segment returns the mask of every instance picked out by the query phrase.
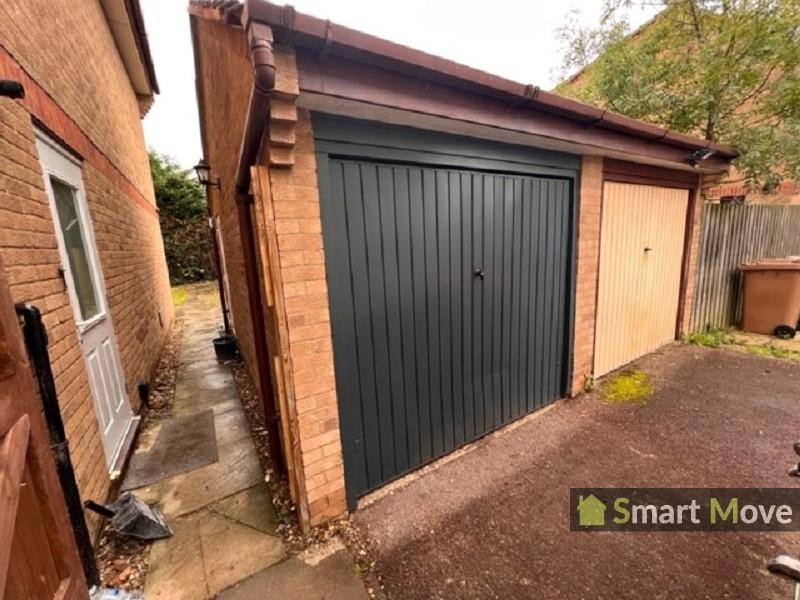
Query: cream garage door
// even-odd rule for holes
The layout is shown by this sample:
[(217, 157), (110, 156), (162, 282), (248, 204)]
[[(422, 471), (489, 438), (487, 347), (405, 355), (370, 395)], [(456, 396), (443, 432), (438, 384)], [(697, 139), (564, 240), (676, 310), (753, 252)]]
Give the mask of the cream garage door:
[(678, 305), (689, 190), (610, 182), (604, 184), (597, 319), (595, 342), (594, 375), (600, 376), (674, 340)]

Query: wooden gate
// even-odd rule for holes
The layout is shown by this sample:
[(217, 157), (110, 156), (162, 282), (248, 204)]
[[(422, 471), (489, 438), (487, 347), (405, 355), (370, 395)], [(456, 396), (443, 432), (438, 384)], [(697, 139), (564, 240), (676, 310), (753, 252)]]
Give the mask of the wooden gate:
[(675, 337), (687, 208), (689, 195), (688, 190), (610, 182), (606, 182), (604, 187), (594, 374), (600, 376), (672, 341)]
[(9, 291), (2, 262), (0, 258), (0, 600), (87, 599), (88, 592), (49, 447), (36, 389), (19, 331), (19, 324)]

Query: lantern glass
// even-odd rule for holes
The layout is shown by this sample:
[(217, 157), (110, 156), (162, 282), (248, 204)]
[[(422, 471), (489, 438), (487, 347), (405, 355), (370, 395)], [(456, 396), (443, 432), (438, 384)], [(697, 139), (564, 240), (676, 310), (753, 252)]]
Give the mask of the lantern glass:
[(200, 184), (205, 186), (209, 184), (210, 180), (210, 166), (202, 159), (198, 164), (194, 166), (194, 170), (196, 171), (197, 177)]

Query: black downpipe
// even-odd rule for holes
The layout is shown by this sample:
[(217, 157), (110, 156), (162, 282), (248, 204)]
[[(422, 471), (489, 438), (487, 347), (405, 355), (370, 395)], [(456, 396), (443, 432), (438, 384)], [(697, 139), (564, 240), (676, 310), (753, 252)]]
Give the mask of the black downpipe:
[(212, 255), (218, 286), (218, 292), (223, 320), (224, 334), (226, 336), (232, 335), (230, 324), (229, 311), (225, 294), (224, 283), (223, 267), (220, 254), (216, 225), (211, 210), (209, 193), (207, 188), (206, 193), (207, 211), (209, 222), (209, 228), (212, 240)]
[(50, 445), (82, 564), (86, 580), (90, 587), (100, 586), (100, 579), (93, 547), (86, 522), (75, 475), (69, 452), (68, 443), (59, 406), (49, 357), (47, 333), (38, 308), (29, 303), (20, 303), (15, 306), (17, 314), (23, 318), (23, 332), (25, 343), (33, 365), (43, 406), (43, 410), (50, 438)]

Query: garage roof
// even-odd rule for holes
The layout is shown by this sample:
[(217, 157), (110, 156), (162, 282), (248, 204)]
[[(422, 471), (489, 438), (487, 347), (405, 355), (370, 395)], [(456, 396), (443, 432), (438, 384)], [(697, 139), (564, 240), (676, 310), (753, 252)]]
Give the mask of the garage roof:
[(298, 12), (292, 7), (274, 4), (265, 0), (246, 0), (244, 4), (235, 0), (190, 0), (196, 14), (202, 13), (207, 17), (214, 12), (218, 19), (233, 26), (238, 26), (246, 19), (258, 21), (272, 25), (277, 41), (289, 41), (299, 48), (307, 48), (321, 55), (335, 57), (390, 71), (408, 77), (508, 103), (509, 108), (529, 109), (578, 124), (582, 129), (617, 133), (652, 144), (685, 150), (688, 156), (692, 151), (712, 149), (717, 159), (715, 166), (718, 171), (729, 161), (738, 156), (737, 150), (730, 146), (683, 134), (545, 91), (536, 86), (524, 84), (507, 79), (309, 15)]

